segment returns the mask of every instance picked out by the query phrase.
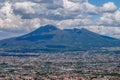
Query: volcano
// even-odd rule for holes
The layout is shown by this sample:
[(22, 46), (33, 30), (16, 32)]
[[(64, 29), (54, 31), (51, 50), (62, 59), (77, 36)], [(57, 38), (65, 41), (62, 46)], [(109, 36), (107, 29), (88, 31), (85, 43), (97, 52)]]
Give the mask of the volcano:
[(77, 28), (71, 29), (60, 29), (55, 26), (51, 25), (44, 25), (46, 26), (42, 26), (34, 31), (31, 32), (25, 35), (17, 37), (7, 39), (3, 40), (0, 41), (0, 49), (1, 49), (8, 52), (56, 52), (73, 51), (78, 51), (92, 49), (99, 49), (103, 47), (115, 47), (120, 46), (120, 40), (110, 37), (98, 34), (90, 31), (84, 28), (78, 29)]

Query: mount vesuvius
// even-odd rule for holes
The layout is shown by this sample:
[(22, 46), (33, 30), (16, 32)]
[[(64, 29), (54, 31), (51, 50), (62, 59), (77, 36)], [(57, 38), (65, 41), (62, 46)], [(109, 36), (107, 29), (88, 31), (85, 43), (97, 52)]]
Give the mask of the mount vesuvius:
[(57, 26), (50, 25), (46, 25), (39, 28), (32, 32), (22, 36), (18, 37), (11, 38), (3, 40), (0, 41), (0, 49), (5, 50), (3, 51), (18, 52), (49, 52), (70, 51), (77, 51), (89, 49), (93, 49), (105, 47), (113, 47), (120, 46), (120, 40), (106, 36), (100, 35), (96, 33), (95, 33), (83, 28), (81, 29), (73, 28), (75, 29), (64, 29), (62, 30), (56, 27)]

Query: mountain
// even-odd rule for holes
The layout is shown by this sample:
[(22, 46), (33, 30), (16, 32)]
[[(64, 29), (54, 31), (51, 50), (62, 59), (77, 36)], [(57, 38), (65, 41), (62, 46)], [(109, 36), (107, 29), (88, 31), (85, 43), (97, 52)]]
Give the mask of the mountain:
[(8, 39), (2, 40), (0, 42), (0, 49), (5, 50), (3, 51), (14, 52), (49, 52), (70, 51), (76, 51), (90, 49), (98, 49), (102, 47), (111, 47), (120, 46), (120, 40), (106, 36), (100, 35), (96, 33), (95, 33), (83, 28), (81, 29), (73, 28), (75, 29), (64, 29), (62, 30), (56, 27), (56, 26), (51, 25), (47, 25), (39, 28), (32, 32), (22, 36)]

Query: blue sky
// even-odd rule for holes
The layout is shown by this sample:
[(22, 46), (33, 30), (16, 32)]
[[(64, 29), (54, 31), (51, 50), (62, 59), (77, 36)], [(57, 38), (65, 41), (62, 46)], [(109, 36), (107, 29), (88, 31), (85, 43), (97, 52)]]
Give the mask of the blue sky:
[(30, 32), (40, 27), (41, 26), (48, 24), (51, 24), (63, 29), (64, 28), (87, 28), (87, 29), (97, 33), (99, 34), (106, 35), (118, 38), (120, 38), (120, 0), (78, 0), (0, 0), (0, 39), (3, 39), (16, 36), (22, 35)]
[(89, 0), (90, 3), (98, 6), (103, 5), (105, 3), (110, 2), (114, 2), (116, 6), (118, 6), (120, 9), (120, 0)]

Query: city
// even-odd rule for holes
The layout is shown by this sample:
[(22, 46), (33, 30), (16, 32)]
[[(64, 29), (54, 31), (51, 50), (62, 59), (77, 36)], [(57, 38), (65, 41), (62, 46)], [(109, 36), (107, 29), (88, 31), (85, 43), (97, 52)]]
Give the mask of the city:
[(120, 80), (120, 0), (0, 0), (0, 80)]
[[(106, 51), (102, 50), (102, 51), (95, 50), (92, 50), (88, 51), (71, 52), (55, 53), (32, 53), (37, 55), (33, 56), (31, 52), (31, 54), (26, 56), (14, 55), (14, 56), (7, 55), (3, 56), (0, 57), (0, 80), (120, 80), (120, 54), (116, 52), (120, 52), (118, 51)], [(110, 53), (107, 53), (108, 52)]]

